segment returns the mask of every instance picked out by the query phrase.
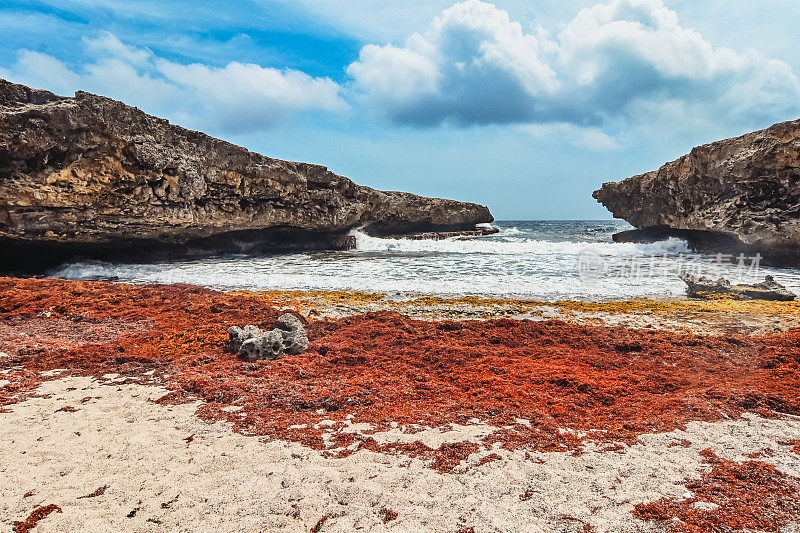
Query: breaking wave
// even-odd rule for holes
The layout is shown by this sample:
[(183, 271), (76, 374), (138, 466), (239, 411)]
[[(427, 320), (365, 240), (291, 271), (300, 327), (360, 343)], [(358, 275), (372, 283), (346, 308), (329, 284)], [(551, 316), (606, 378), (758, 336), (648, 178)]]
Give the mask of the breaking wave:
[(502, 232), (493, 237), (461, 238), (457, 237), (440, 240), (418, 240), (383, 238), (373, 237), (356, 230), (350, 233), (356, 238), (356, 250), (368, 252), (439, 253), (455, 254), (526, 255), (576, 255), (588, 252), (600, 255), (615, 256), (663, 255), (691, 254), (687, 241), (673, 237), (666, 240), (648, 244), (579, 241), (575, 242), (564, 241), (558, 242), (520, 238), (508, 238), (508, 235), (522, 234), (519, 230), (515, 233)]
[[(588, 300), (608, 300), (638, 297), (665, 297), (685, 294), (685, 285), (677, 276), (685, 260), (704, 260), (708, 275), (736, 279), (736, 266), (710, 264), (709, 258), (691, 253), (685, 241), (674, 238), (650, 244), (614, 243), (610, 235), (628, 227), (614, 221), (593, 221), (540, 222), (521, 221), (512, 223), (496, 223), (501, 232), (490, 236), (471, 238), (452, 238), (438, 241), (377, 238), (355, 231), (356, 250), (264, 256), (230, 256), (187, 261), (130, 264), (88, 261), (65, 264), (49, 273), (54, 276), (72, 279), (103, 279), (134, 283), (190, 283), (223, 290), (241, 289), (256, 290), (359, 290), (402, 295), (409, 293), (504, 296), (545, 300), (571, 299)], [(762, 269), (759, 275), (774, 274), (791, 289), (800, 289), (800, 271)], [(581, 264), (602, 268), (603, 276), (586, 278), (581, 273)], [(633, 262), (637, 264), (636, 276), (628, 275)]]

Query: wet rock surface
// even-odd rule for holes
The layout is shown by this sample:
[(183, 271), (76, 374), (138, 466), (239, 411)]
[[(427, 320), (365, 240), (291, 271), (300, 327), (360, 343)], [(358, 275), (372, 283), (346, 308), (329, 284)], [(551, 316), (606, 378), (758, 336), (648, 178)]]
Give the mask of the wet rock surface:
[(798, 264), (800, 242), (800, 119), (776, 124), (768, 128), (741, 136), (696, 147), (690, 153), (655, 170), (617, 182), (605, 183), (592, 195), (618, 218), (624, 219), (638, 228), (638, 232), (629, 232), (618, 240), (648, 240), (672, 235), (688, 239), (693, 246), (701, 251), (760, 252), (772, 264)]
[(421, 232), (417, 233), (390, 235), (381, 235), (386, 238), (402, 238), (410, 240), (442, 240), (454, 238), (459, 239), (491, 235), (499, 233), (499, 228), (493, 227), (482, 227), (473, 230), (453, 231)]
[(233, 326), (228, 329), (229, 339), (229, 348), (234, 352), (238, 353), (240, 359), (249, 361), (262, 360), (273, 360), (285, 355), (298, 355), (304, 352), (309, 346), (309, 341), (302, 323), (296, 316), (287, 313), (278, 318), (278, 327), (269, 331), (264, 331), (254, 325), (248, 325), (243, 328)]
[(687, 294), (691, 297), (703, 298), (728, 297), (735, 299), (754, 299), (778, 301), (792, 301), (797, 296), (784, 286), (774, 281), (773, 277), (768, 275), (763, 282), (750, 285), (732, 285), (729, 280), (722, 278), (715, 280), (702, 276), (698, 277), (683, 271), (679, 276), (687, 285)]
[(83, 92), (67, 98), (0, 79), (0, 268), (7, 270), (44, 267), (74, 256), (121, 259), (155, 255), (186, 257), (224, 252), (269, 253), (296, 248), (347, 248), (354, 244), (347, 231), (359, 227), (371, 234), (474, 230), (476, 224), (494, 220), (486, 206), (451, 200), (424, 197), (402, 192), (385, 192), (358, 185), (320, 165), (285, 161), (267, 157), (196, 131), (190, 131), (115, 100)]

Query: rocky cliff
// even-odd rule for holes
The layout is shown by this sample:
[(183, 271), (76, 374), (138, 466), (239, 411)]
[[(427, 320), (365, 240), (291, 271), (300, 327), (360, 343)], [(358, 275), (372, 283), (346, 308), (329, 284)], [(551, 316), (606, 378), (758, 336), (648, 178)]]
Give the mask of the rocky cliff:
[(694, 148), (690, 153), (651, 172), (631, 177), (620, 182), (605, 183), (592, 195), (618, 218), (628, 221), (639, 230), (618, 235), (617, 240), (644, 240), (671, 235), (677, 235), (688, 239), (692, 245), (704, 251), (760, 253), (774, 264), (798, 264), (800, 260), (800, 120), (776, 124), (760, 131)]
[(147, 254), (189, 255), (222, 252), (270, 252), (295, 247), (341, 248), (347, 246), (346, 232), (362, 226), (367, 233), (378, 234), (474, 229), (476, 224), (494, 220), (486, 206), (396, 192), (384, 192), (361, 186), (318, 165), (284, 161), (266, 157), (196, 131), (190, 131), (114, 100), (83, 92), (68, 98), (0, 80), (0, 269), (44, 266), (74, 255), (103, 258)]

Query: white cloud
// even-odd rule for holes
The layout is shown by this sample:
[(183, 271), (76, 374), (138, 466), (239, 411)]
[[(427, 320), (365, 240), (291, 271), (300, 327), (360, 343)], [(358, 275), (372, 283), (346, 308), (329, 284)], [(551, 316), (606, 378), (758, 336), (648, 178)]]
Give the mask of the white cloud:
[(27, 50), (20, 50), (17, 55), (16, 64), (9, 69), (0, 69), (0, 77), (13, 81), (20, 82), (36, 88), (45, 88), (57, 93), (69, 93), (74, 92), (74, 88), (80, 84), (80, 76), (71, 70), (63, 63), (52, 56), (43, 53)]
[(478, 0), (469, 0), (450, 7), (434, 18), (426, 31), (412, 35), (400, 46), (366, 45), (348, 71), (364, 101), (395, 123), (421, 126), (451, 123), (463, 125), (497, 123), (574, 124), (588, 131), (620, 122), (641, 123), (660, 108), (681, 109), (681, 115), (692, 116), (701, 121), (748, 125), (793, 118), (800, 110), (800, 83), (789, 65), (751, 50), (741, 52), (711, 45), (699, 32), (682, 26), (676, 13), (664, 6), (661, 0), (612, 0), (583, 9), (553, 37), (543, 28), (527, 32), (504, 11)]
[[(676, 14), (659, 0), (606, 0), (581, 10), (568, 23), (551, 32), (518, 22), (505, 11), (487, 2), (469, 0), (453, 5), (431, 19), (430, 6), (441, 7), (444, 0), (439, 0), (414, 13), (410, 27), (405, 14), (413, 5), (406, 0), (388, 4), (370, 0), (355, 0), (352, 5), (333, 0), (298, 0), (317, 13), (343, 12), (339, 16), (368, 22), (373, 19), (373, 7), (386, 22), (403, 17), (396, 28), (421, 27), (420, 12), (428, 18), (427, 27), (394, 44), (367, 44), (361, 48), (359, 58), (346, 69), (351, 79), (345, 90), (329, 78), (312, 77), (298, 70), (272, 68), (236, 61), (223, 66), (202, 63), (184, 64), (154, 54), (151, 50), (125, 43), (109, 32), (82, 39), (88, 59), (83, 64), (66, 63), (49, 54), (20, 49), (16, 63), (0, 72), (1, 77), (66, 94), (79, 89), (105, 94), (191, 127), (222, 133), (247, 133), (275, 126), (304, 111), (337, 112), (347, 107), (345, 96), (395, 123), (415, 126), (508, 124), (551, 125), (528, 128), (533, 136), (572, 135), (575, 142), (607, 150), (655, 122), (673, 132), (681, 128), (706, 128), (724, 124), (724, 131), (741, 131), (796, 117), (800, 110), (800, 82), (788, 64), (756, 52), (714, 46), (698, 32), (683, 25)], [(529, 22), (524, 1), (505, 0), (504, 6), (516, 6), (516, 14)], [(249, 47), (247, 36), (237, 36), (235, 46)], [(600, 137), (610, 131), (627, 133), (622, 137)], [(180, 41), (166, 47), (172, 51), (191, 41)], [(213, 57), (214, 48), (197, 57)], [(353, 13), (371, 12), (359, 19)]]
[(347, 107), (339, 95), (339, 85), (328, 78), (315, 78), (296, 70), (281, 70), (233, 62), (222, 68), (216, 68), (201, 64), (184, 65), (161, 59), (157, 61), (157, 69), (166, 79), (182, 88), (203, 111), (202, 116), (210, 118), (225, 131), (239, 133), (254, 131), (285, 121), (293, 114), (305, 110), (339, 111)]
[(52, 56), (28, 50), (21, 50), (14, 65), (6, 70), (0, 70), (0, 76), (35, 87), (46, 88), (62, 94), (70, 94), (77, 90), (85, 90), (118, 99), (154, 114), (171, 118), (186, 126), (231, 133), (248, 133), (281, 124), (295, 114), (306, 110), (339, 111), (347, 107), (340, 95), (340, 85), (327, 78), (315, 78), (297, 70), (272, 68), (234, 62), (220, 68), (199, 64), (184, 65), (156, 56), (149, 50), (124, 44), (112, 34), (105, 32), (94, 38), (86, 38), (82, 41), (92, 61), (73, 68)]
[[(435, 16), (454, 4), (453, 0), (280, 0), (255, 0), (269, 10), (274, 8), (276, 2), (300, 12), (300, 15), (314, 22), (317, 33), (321, 28), (331, 28), (340, 34), (346, 34), (362, 42), (399, 43), (413, 33), (423, 31)], [(550, 0), (546, 1), (516, 0), (494, 0), (493, 4), (508, 13), (525, 26), (529, 20), (535, 20), (540, 24), (545, 20), (554, 25), (574, 14), (578, 8), (594, 4), (589, 0)], [(788, 2), (794, 0), (782, 0)]]
[(751, 50), (740, 53), (728, 48), (713, 46), (696, 31), (681, 26), (676, 13), (663, 6), (661, 0), (615, 0), (582, 10), (558, 35), (559, 69), (563, 77), (571, 80), (575, 85), (574, 91), (585, 105), (608, 115), (629, 112), (642, 102), (661, 102), (669, 100), (706, 109), (706, 114), (716, 120), (736, 120), (753, 115), (769, 115), (789, 118), (800, 102), (800, 91), (797, 78), (786, 63), (766, 58)]
[(556, 92), (560, 88), (555, 72), (539, 57), (540, 40), (538, 36), (524, 33), (520, 24), (510, 20), (507, 13), (489, 4), (475, 0), (467, 0), (442, 12), (424, 33), (410, 35), (402, 47), (367, 45), (361, 51), (358, 61), (350, 65), (347, 71), (366, 101), (379, 108), (396, 122), (418, 124), (436, 124), (446, 121), (466, 123), (516, 122), (522, 116), (529, 119), (536, 116), (535, 100)]
[(121, 60), (129, 64), (139, 67), (146, 67), (153, 57), (153, 53), (147, 49), (128, 45), (120, 41), (116, 36), (109, 32), (104, 31), (94, 38), (83, 37), (82, 41), (88, 52), (96, 56), (103, 57), (113, 57)]

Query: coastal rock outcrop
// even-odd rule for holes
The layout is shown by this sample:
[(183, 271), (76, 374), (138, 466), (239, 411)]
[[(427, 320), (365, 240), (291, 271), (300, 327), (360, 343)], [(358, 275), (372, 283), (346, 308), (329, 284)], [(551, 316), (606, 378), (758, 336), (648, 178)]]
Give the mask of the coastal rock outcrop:
[(766, 129), (697, 147), (688, 154), (664, 165), (660, 169), (631, 177), (620, 182), (605, 183), (592, 195), (618, 218), (624, 219), (638, 229), (618, 235), (617, 241), (646, 241), (672, 235), (684, 238), (699, 251), (720, 251), (752, 254), (759, 253), (772, 264), (800, 264), (800, 120), (776, 124)]
[(115, 100), (83, 92), (67, 98), (0, 79), (0, 264), (0, 268), (43, 265), (76, 255), (101, 258), (151, 253), (182, 256), (226, 252), (261, 253), (295, 248), (347, 248), (352, 242), (347, 233), (355, 227), (374, 235), (432, 231), (474, 230), (476, 224), (494, 220), (486, 206), (401, 192), (386, 192), (359, 185), (318, 165), (285, 161), (267, 157), (196, 131), (190, 131)]
[(271, 360), (286, 355), (297, 355), (302, 353), (309, 347), (309, 341), (305, 330), (299, 318), (290, 314), (284, 314), (279, 317), (277, 323), (278, 327), (269, 331), (264, 331), (254, 325), (248, 325), (243, 328), (234, 326), (228, 329), (231, 352), (238, 353), (240, 359), (251, 361), (263, 359)]
[(742, 300), (750, 300), (755, 299), (777, 301), (793, 301), (797, 296), (781, 284), (776, 282), (772, 276), (767, 275), (763, 282), (750, 285), (732, 285), (729, 280), (722, 278), (715, 280), (702, 276), (697, 277), (687, 272), (681, 272), (680, 277), (687, 285), (687, 296), (701, 298), (715, 298), (724, 297)]

